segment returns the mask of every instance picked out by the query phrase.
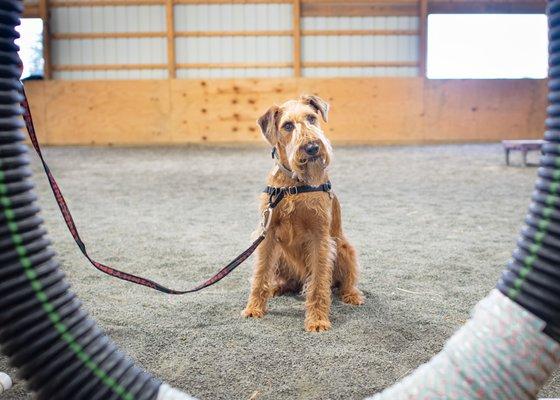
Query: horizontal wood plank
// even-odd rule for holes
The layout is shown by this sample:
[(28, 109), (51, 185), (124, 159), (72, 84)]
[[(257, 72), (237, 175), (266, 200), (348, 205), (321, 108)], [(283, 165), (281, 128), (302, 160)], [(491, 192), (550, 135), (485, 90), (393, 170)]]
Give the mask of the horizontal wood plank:
[(26, 4), (24, 8), (23, 15), (24, 18), (39, 18), (41, 17), (40, 12), (40, 8), (38, 4)]
[(167, 33), (163, 32), (104, 32), (102, 33), (55, 33), (51, 34), (51, 39), (62, 40), (94, 39), (122, 38), (150, 38), (165, 37)]
[(525, 1), (521, 0), (517, 1), (488, 1), (471, 0), (467, 1), (428, 1), (428, 12), (431, 13), (506, 13), (534, 14), (532, 13), (542, 14), (546, 12), (546, 1)]
[(153, 5), (163, 5), (166, 0), (88, 0), (84, 1), (78, 0), (49, 0), (49, 8), (64, 7), (87, 7), (110, 6), (130, 6)]
[(302, 7), (302, 14), (304, 17), (315, 16), (331, 17), (342, 16), (355, 16), (359, 17), (364, 16), (418, 16), (418, 8), (416, 4), (412, 3), (384, 4), (386, 3), (354, 3), (350, 2), (332, 3), (309, 3), (303, 2)]
[(289, 68), (293, 66), (293, 62), (233, 62), (229, 63), (226, 62), (222, 63), (176, 63), (177, 68), (186, 69), (205, 69), (242, 68)]
[[(164, 5), (166, 0), (51, 0), (49, 4), (50, 7), (84, 7), (107, 6), (127, 6), (150, 5)], [(291, 0), (173, 0), (173, 4), (263, 4), (267, 3), (274, 4), (287, 4), (291, 3)]]
[(76, 64), (74, 65), (53, 65), (52, 68), (53, 71), (81, 71), (104, 70), (144, 70), (163, 69), (167, 69), (167, 64), (86, 64)]
[(400, 30), (392, 29), (394, 30), (381, 29), (375, 30), (362, 29), (358, 30), (303, 30), (301, 35), (310, 36), (412, 36), (419, 35), (419, 30)]
[(344, 61), (330, 62), (316, 61), (314, 62), (304, 62), (303, 66), (307, 68), (319, 68), (342, 67), (414, 67), (418, 66), (418, 61)]
[(294, 31), (288, 30), (253, 30), (249, 31), (175, 31), (175, 37), (217, 37), (240, 36), (292, 36)]

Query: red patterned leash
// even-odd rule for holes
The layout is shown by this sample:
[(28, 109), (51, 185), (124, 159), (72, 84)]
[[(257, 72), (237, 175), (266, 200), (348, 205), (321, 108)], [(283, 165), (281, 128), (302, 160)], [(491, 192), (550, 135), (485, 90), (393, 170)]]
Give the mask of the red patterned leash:
[(161, 285), (154, 281), (118, 270), (98, 262), (91, 258), (87, 252), (85, 244), (80, 237), (72, 216), (60, 189), (43, 156), (36, 134), (27, 98), (22, 84), (22, 90), (24, 98), (21, 104), (24, 110), (23, 116), (30, 139), (35, 150), (40, 159), (56, 201), (62, 214), (66, 224), (71, 234), (82, 253), (95, 268), (111, 276), (157, 290), (168, 294), (172, 294), (176, 295), (197, 292), (218, 282), (225, 277), (248, 258), (256, 249), (265, 237), (266, 231), (270, 222), (272, 209), (277, 205), (283, 196), (278, 196), (273, 206), (265, 211), (261, 225), (261, 233), (257, 239), (243, 252), (213, 276), (197, 286), (188, 290), (173, 290)]

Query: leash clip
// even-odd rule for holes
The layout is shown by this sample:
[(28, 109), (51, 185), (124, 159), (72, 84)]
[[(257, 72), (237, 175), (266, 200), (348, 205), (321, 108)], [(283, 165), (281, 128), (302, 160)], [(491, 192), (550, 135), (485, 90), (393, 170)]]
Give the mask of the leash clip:
[(272, 214), (273, 210), (271, 207), (267, 207), (262, 213), (261, 226), (262, 234), (264, 235), (267, 231), (270, 226), (272, 219)]

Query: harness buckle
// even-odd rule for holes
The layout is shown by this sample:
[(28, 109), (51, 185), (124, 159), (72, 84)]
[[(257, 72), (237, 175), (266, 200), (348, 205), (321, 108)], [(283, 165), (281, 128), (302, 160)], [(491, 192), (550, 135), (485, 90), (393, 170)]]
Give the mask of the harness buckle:
[(265, 234), (269, 228), (272, 220), (272, 216), (273, 208), (269, 207), (262, 211), (261, 227), (262, 233), (263, 234)]
[(287, 188), (287, 191), (289, 195), (297, 195), (298, 193), (298, 187), (296, 186), (292, 186)]

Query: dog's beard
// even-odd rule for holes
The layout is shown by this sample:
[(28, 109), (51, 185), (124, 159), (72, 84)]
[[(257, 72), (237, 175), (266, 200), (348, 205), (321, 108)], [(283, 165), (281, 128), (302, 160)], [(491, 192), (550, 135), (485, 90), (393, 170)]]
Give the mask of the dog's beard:
[(331, 161), (332, 149), (331, 145), (329, 141), (321, 130), (315, 126), (307, 125), (307, 128), (312, 130), (314, 134), (311, 138), (317, 139), (320, 144), (320, 150), (316, 156), (310, 156), (301, 150), (302, 146), (308, 141), (301, 141), (295, 138), (293, 142), (289, 144), (286, 148), (287, 155), (289, 160), (290, 167), (294, 173), (295, 178), (312, 185), (318, 185), (323, 183), (326, 179), (326, 170)]
[(325, 175), (329, 160), (329, 158), (323, 154), (319, 153), (316, 157), (311, 157), (301, 154), (296, 154), (292, 162), (292, 169), (296, 175), (300, 180), (312, 185), (318, 185), (324, 183), (326, 177)]

